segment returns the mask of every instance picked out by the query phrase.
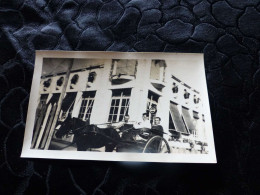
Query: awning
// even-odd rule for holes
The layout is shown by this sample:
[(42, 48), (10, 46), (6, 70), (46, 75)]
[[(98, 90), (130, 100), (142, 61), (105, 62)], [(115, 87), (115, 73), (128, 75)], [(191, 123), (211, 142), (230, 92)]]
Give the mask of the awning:
[(184, 120), (185, 123), (190, 132), (192, 132), (196, 130), (196, 129), (195, 125), (194, 125), (191, 117), (189, 113), (188, 109), (187, 109), (183, 107), (182, 108), (182, 112)]
[(174, 125), (176, 129), (176, 131), (181, 132), (179, 133), (189, 134), (189, 133), (186, 128), (182, 118), (180, 114), (176, 104), (171, 103), (170, 106), (170, 112)]
[(193, 112), (193, 118), (195, 119), (199, 119), (199, 113), (194, 111)]
[(75, 92), (71, 93), (67, 93), (64, 99), (63, 100), (62, 104), (61, 109), (63, 112), (67, 112), (69, 108), (71, 108), (73, 103), (74, 103), (76, 96), (77, 93), (73, 93)]

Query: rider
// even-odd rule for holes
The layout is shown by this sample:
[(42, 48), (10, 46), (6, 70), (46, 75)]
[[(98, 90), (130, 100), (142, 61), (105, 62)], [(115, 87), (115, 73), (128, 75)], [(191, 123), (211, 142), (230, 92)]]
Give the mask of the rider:
[(160, 136), (163, 136), (163, 131), (164, 133), (163, 127), (160, 125), (161, 119), (160, 117), (155, 117), (154, 120), (154, 124), (153, 124), (151, 129), (156, 131), (153, 132), (153, 133)]

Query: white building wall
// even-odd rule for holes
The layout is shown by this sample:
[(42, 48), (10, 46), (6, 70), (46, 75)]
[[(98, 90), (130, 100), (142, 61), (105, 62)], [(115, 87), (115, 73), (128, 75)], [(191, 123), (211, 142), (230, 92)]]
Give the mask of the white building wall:
[[(79, 72), (71, 73), (66, 92), (77, 92), (76, 98), (72, 114), (73, 117), (78, 117), (79, 112), (82, 100), (82, 93), (85, 91), (96, 91), (95, 99), (90, 120), (90, 124), (101, 124), (107, 122), (111, 103), (112, 91), (114, 89), (132, 88), (131, 93), (129, 109), (130, 121), (142, 121), (142, 113), (146, 112), (148, 92), (150, 90), (160, 95), (156, 115), (162, 118), (161, 124), (167, 134), (168, 133), (169, 123), (169, 115), (170, 101), (177, 103), (180, 114), (182, 111), (182, 106), (189, 108), (190, 115), (193, 117), (193, 110), (199, 112), (200, 119), (196, 122), (199, 129), (198, 137), (204, 137), (202, 116), (202, 103), (195, 105), (193, 99), (194, 93), (199, 98), (199, 94), (195, 93), (193, 90), (188, 88), (181, 83), (171, 78), (172, 73), (175, 77), (174, 72), (167, 71), (167, 66), (165, 70), (165, 86), (160, 93), (159, 91), (151, 85), (150, 75), (151, 67), (151, 60), (139, 59), (136, 74), (136, 79), (120, 85), (112, 85), (110, 78), (110, 73), (112, 64), (112, 60), (84, 60), (74, 60), (74, 67), (81, 67), (84, 63), (86, 68), (92, 66), (102, 65), (104, 67), (91, 70), (83, 70)], [(60, 93), (62, 87), (61, 85), (57, 91), (56, 89), (56, 82), (61, 76), (65, 77), (65, 74), (41, 79), (40, 94), (47, 94)], [(86, 88), (88, 76), (91, 71), (95, 71), (97, 75), (94, 83), (87, 83), (91, 86)], [(74, 89), (70, 89), (71, 79), (75, 74), (79, 74), (79, 79), (77, 83), (74, 87)], [(51, 85), (45, 92), (43, 89), (43, 82), (50, 78), (52, 79)], [(172, 93), (172, 85), (174, 81), (177, 84), (179, 89), (177, 94)], [(191, 94), (188, 100), (184, 100), (184, 88)], [(167, 64), (168, 67), (175, 64)], [(49, 94), (48, 100), (52, 97)]]
[(146, 112), (147, 102), (148, 93), (148, 89), (150, 74), (150, 61), (146, 60), (138, 60), (138, 63), (136, 75), (136, 79), (133, 86), (131, 93), (130, 102), (129, 114), (131, 122), (132, 121), (142, 121), (142, 114)]

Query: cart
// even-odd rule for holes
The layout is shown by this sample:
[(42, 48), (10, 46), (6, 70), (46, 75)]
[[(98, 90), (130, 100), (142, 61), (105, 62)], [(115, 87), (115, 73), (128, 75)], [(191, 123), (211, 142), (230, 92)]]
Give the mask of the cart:
[(164, 139), (162, 135), (158, 135), (159, 133), (154, 129), (145, 129), (143, 128), (139, 129), (135, 129), (129, 125), (127, 129), (125, 130), (121, 130), (120, 137), (121, 138), (116, 147), (116, 151), (119, 152), (128, 152), (149, 153), (169, 153), (171, 152), (169, 144), (166, 139)]

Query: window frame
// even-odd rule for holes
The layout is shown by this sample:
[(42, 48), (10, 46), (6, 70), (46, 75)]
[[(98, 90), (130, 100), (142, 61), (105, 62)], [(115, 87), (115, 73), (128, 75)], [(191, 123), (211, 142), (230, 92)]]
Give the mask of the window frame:
[[(128, 112), (130, 104), (131, 90), (129, 94), (128, 93), (126, 89), (122, 89), (120, 92), (120, 96), (112, 95), (112, 96), (110, 104), (110, 108), (108, 118), (108, 122), (119, 122), (120, 120), (121, 112), (123, 108), (123, 116), (125, 116)], [(125, 100), (126, 101), (124, 107), (123, 104), (123, 100)], [(118, 107), (116, 103), (118, 99), (119, 101)], [(117, 112), (115, 112), (115, 108), (117, 108)], [(116, 120), (114, 120), (114, 116), (116, 116)], [(123, 119), (122, 117), (121, 121)], [(114, 105), (113, 103), (114, 100)], [(113, 112), (112, 110), (113, 108)]]
[[(86, 93), (86, 97), (80, 97), (82, 98), (82, 99), (80, 108), (78, 116), (78, 118), (82, 119), (84, 121), (90, 120), (90, 119), (92, 112), (93, 107), (95, 100), (95, 91), (94, 94), (91, 90), (91, 92), (84, 92)], [(86, 103), (84, 106), (85, 101)], [(83, 94), (81, 95), (83, 96)]]

